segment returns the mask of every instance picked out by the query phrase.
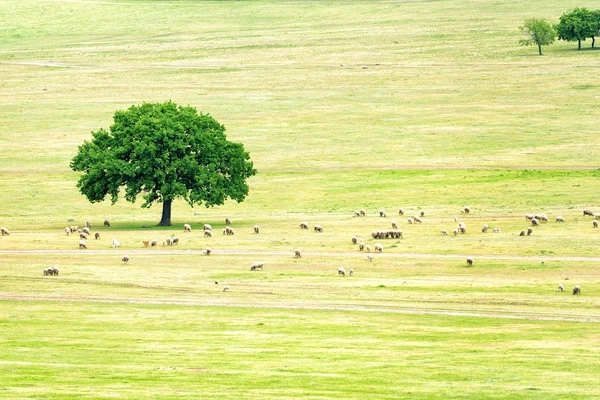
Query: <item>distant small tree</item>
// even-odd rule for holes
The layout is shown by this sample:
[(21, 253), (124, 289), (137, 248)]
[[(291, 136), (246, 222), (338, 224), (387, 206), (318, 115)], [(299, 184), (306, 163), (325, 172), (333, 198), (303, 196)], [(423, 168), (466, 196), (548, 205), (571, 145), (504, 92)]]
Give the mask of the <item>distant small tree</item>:
[(595, 42), (595, 37), (598, 33), (598, 18), (595, 12), (593, 12), (584, 8), (576, 8), (560, 16), (560, 23), (555, 27), (559, 40), (572, 41), (578, 41), (578, 49), (581, 50), (581, 41), (585, 41), (587, 37), (592, 38), (592, 48)]
[(525, 35), (525, 38), (520, 40), (519, 43), (524, 46), (537, 45), (538, 47), (539, 55), (542, 55), (542, 46), (550, 45), (555, 41), (557, 34), (551, 24), (545, 20), (532, 18), (525, 21), (524, 25), (520, 27), (521, 32)]
[(133, 203), (141, 193), (144, 200), (142, 207), (146, 208), (157, 202), (163, 205), (162, 216), (159, 226), (171, 226), (171, 201), (181, 197), (191, 206), (204, 203), (206, 207), (223, 204), (228, 197), (241, 203), (248, 194), (246, 179), (256, 173), (249, 156), (242, 144), (228, 141), (224, 132), (225, 128), (209, 115), (200, 113), (193, 107), (181, 107), (170, 101), (165, 103), (145, 103), (114, 114), (114, 122), (109, 131), (102, 129), (92, 133), (93, 139), (80, 146), (77, 154), (69, 164), (73, 170), (84, 172), (76, 185), (91, 203), (103, 201), (108, 194), (113, 204), (117, 201), (123, 188), (125, 200)]

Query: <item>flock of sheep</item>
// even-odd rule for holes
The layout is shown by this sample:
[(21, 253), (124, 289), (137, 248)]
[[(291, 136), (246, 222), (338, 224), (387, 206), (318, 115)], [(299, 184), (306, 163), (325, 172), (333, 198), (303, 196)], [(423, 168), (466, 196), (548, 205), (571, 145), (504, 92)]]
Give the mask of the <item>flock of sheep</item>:
[[(87, 240), (91, 233), (92, 224), (85, 220), (85, 227), (69, 226), (64, 228), (65, 235), (78, 234), (80, 239), (79, 244), (79, 249), (87, 249)], [(391, 221), (392, 230), (376, 230), (371, 232), (371, 238), (376, 239), (398, 239), (403, 238), (403, 232), (399, 229), (396, 221)], [(524, 217), (532, 225), (525, 230), (521, 230), (519, 236), (530, 236), (533, 232), (533, 228), (543, 223), (547, 223), (549, 219), (547, 215), (528, 213)], [(370, 245), (365, 245), (364, 240), (353, 236), (351, 240), (353, 245), (358, 245), (359, 251), (370, 253), (371, 249)], [(453, 230), (454, 236), (467, 233), (467, 226), (463, 221), (459, 222), (456, 216), (453, 220), (459, 224)], [(426, 213), (422, 210), (418, 214), (407, 219), (408, 224), (422, 223)], [(584, 210), (582, 215), (594, 217), (593, 227), (597, 229), (600, 218), (600, 213), (595, 213), (589, 210)], [(171, 236), (162, 241), (162, 246), (172, 246), (179, 244), (179, 237)], [(231, 226), (231, 219), (225, 218), (226, 226), (222, 231), (224, 235), (234, 235), (235, 231)], [(59, 272), (57, 265), (43, 270), (45, 276), (57, 276)], [(203, 224), (204, 237), (213, 237), (213, 230), (211, 224)], [(159, 240), (142, 240), (143, 247), (158, 247)], [(250, 271), (263, 270), (264, 263), (256, 262), (251, 265)], [(376, 243), (373, 247), (375, 253), (383, 253), (383, 245)], [(362, 209), (354, 212), (354, 217), (364, 217), (368, 214)], [(314, 232), (321, 233), (325, 231), (322, 225), (313, 225)], [(300, 229), (309, 230), (309, 223), (304, 221), (298, 225)], [(343, 266), (337, 269), (338, 276), (346, 276), (346, 270)], [(469, 206), (465, 206), (460, 209), (461, 214), (469, 214), (471, 210)], [(8, 236), (11, 232), (3, 226), (0, 230), (2, 236)], [(555, 217), (555, 223), (565, 223), (565, 218), (559, 215)], [(184, 224), (184, 233), (192, 232), (191, 224)], [(121, 243), (116, 239), (112, 239), (112, 248), (120, 247)], [(572, 293), (576, 295), (580, 294), (582, 289), (578, 286), (574, 286)], [(302, 254), (299, 249), (294, 249), (294, 258), (301, 258)], [(480, 231), (485, 234), (490, 228), (488, 224), (484, 224)], [(210, 255), (212, 251), (209, 247), (202, 251), (202, 255)], [(379, 210), (379, 216), (383, 218), (387, 217), (386, 210)], [(252, 230), (256, 234), (260, 234), (260, 227), (256, 224)], [(472, 266), (474, 262), (473, 258), (466, 258), (467, 266)], [(127, 264), (130, 259), (126, 254), (121, 260), (123, 264)], [(100, 240), (100, 232), (94, 232), (94, 240)], [(501, 233), (500, 227), (492, 228), (492, 233)], [(398, 215), (405, 215), (404, 209), (398, 209)], [(104, 227), (110, 227), (110, 221), (104, 220)], [(564, 291), (564, 286), (559, 284), (558, 289), (560, 293)], [(448, 235), (448, 231), (441, 229), (441, 235)], [(367, 255), (367, 260), (372, 262), (373, 256)], [(354, 271), (350, 268), (348, 276), (352, 276)], [(230, 290), (230, 286), (226, 286), (224, 291)]]

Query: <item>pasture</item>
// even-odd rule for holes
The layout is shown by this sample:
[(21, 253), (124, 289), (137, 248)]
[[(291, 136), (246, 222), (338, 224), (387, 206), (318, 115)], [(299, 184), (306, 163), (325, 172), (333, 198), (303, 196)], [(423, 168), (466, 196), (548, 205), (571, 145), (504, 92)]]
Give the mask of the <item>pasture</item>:
[[(543, 51), (518, 46), (518, 26), (530, 16), (556, 21), (561, 13), (575, 6), (597, 8), (595, 1), (444, 1), (86, 1), (0, 0), (0, 226), (7, 226), (12, 234), (0, 237), (0, 398), (98, 399), (103, 398), (270, 398), (342, 399), (387, 398), (526, 399), (597, 398), (600, 369), (600, 257), (597, 251), (600, 231), (582, 209), (600, 212), (597, 125), (600, 116), (599, 51), (559, 41)], [(259, 172), (249, 180), (250, 196), (242, 203), (193, 210), (181, 201), (173, 205), (173, 227), (158, 227), (160, 204), (146, 210), (127, 202), (91, 204), (75, 189), (77, 178), (67, 164), (91, 131), (111, 126), (113, 111), (146, 101), (170, 100), (210, 113), (227, 128), (228, 139), (243, 142)], [(83, 225), (88, 218), (102, 237), (88, 240), (88, 250), (77, 250), (78, 236), (63, 233), (67, 225)], [(385, 247), (370, 263), (351, 241), (352, 235)], [(403, 239), (372, 240), (370, 231), (390, 228), (394, 219), (403, 231)], [(534, 212), (550, 216), (527, 237), (518, 234), (531, 225), (523, 215)], [(163, 240), (173, 234), (181, 240), (175, 247), (143, 248), (142, 240)], [(454, 216), (467, 224), (467, 233), (453, 237)], [(221, 235), (226, 216), (232, 219), (235, 236)], [(408, 224), (407, 218), (425, 211), (424, 224)], [(42, 276), (43, 269), (56, 263), (60, 276)], [(354, 276), (337, 277), (336, 268), (354, 269)], [(201, 226), (212, 224), (215, 236), (204, 238)], [(254, 261), (265, 262), (264, 271), (249, 271)], [(311, 231), (315, 223), (324, 226), (323, 234)], [(581, 285), (582, 295), (570, 294), (574, 285)], [(467, 204), (473, 211), (462, 216), (459, 209)], [(132, 259), (126, 266), (119, 261), (125, 253)], [(297, 228), (303, 220), (312, 227), (307, 231)], [(192, 225), (192, 233), (183, 233), (184, 222)], [(120, 239), (121, 247), (111, 248), (112, 238)], [(214, 251), (209, 257), (200, 254), (207, 246)], [(302, 250), (302, 258), (292, 258), (295, 248)], [(367, 217), (352, 216), (363, 207)], [(561, 214), (566, 223), (553, 222)]]

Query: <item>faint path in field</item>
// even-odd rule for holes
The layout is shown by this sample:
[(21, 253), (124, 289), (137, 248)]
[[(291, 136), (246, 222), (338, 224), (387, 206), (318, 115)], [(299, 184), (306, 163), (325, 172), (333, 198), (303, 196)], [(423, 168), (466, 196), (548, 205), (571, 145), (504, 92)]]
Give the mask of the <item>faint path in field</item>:
[[(376, 258), (398, 258), (421, 259), (465, 259), (468, 257), (475, 259), (527, 261), (600, 261), (600, 257), (572, 256), (522, 256), (500, 255), (479, 255), (415, 253), (368, 253)], [(161, 249), (153, 250), (140, 250), (124, 249), (122, 250), (0, 250), (0, 255), (76, 255), (121, 255), (125, 253), (141, 255), (202, 255), (202, 250), (166, 250)], [(266, 251), (244, 250), (212, 250), (212, 255), (276, 256), (287, 255), (292, 256), (295, 254), (291, 251)], [(367, 253), (363, 252), (302, 252), (303, 256), (322, 257), (364, 257)]]
[(398, 306), (380, 307), (382, 306), (334, 304), (323, 303), (319, 304), (304, 302), (293, 303), (279, 302), (265, 302), (261, 303), (249, 302), (239, 302), (227, 300), (148, 299), (140, 298), (103, 298), (88, 296), (65, 296), (31, 295), (9, 294), (0, 294), (0, 301), (57, 302), (82, 303), (94, 303), (156, 305), (175, 305), (197, 307), (218, 307), (303, 310), (336, 311), (341, 311), (375, 313), (389, 313), (417, 315), (433, 315), (457, 317), (465, 317), (552, 321), (562, 321), (600, 323), (600, 316), (584, 314), (565, 314), (545, 312), (523, 312), (515, 311), (507, 312), (503, 311), (453, 310), (426, 308), (413, 308)]

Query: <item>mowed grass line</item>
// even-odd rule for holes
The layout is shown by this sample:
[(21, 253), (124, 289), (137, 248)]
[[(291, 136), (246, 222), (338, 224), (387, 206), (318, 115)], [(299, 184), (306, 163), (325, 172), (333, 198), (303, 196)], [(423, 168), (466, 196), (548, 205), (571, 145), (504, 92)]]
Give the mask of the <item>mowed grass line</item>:
[(596, 395), (594, 387), (600, 364), (598, 360), (598, 331), (588, 324), (532, 321), (506, 321), (489, 319), (340, 312), (241, 308), (231, 309), (204, 307), (11, 302), (0, 302), (3, 352), (0, 358), (0, 397), (7, 398), (150, 398), (212, 398), (451, 398), (556, 399), (571, 396), (590, 398)]

